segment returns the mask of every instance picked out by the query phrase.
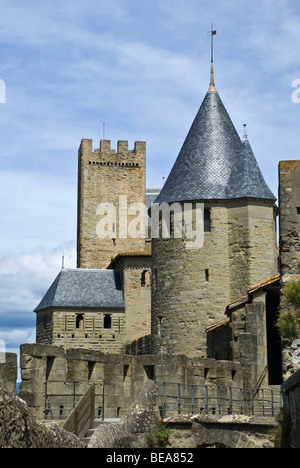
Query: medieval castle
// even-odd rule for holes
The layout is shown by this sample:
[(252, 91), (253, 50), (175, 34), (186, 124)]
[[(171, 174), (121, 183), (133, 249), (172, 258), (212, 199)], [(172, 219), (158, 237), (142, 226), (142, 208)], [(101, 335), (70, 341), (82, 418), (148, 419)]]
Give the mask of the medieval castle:
[[(21, 345), (22, 396), (40, 414), (45, 410), (44, 383), (48, 381), (104, 380), (107, 390), (107, 411), (113, 418), (123, 413), (144, 379), (195, 385), (206, 383), (251, 388), (282, 384), (280, 340), (275, 325), (282, 281), (299, 274), (299, 181), (300, 161), (282, 161), (279, 167), (279, 208), (259, 168), (246, 134), (240, 138), (215, 87), (212, 67), (210, 86), (170, 173), (162, 189), (146, 189), (146, 142), (136, 142), (133, 150), (128, 149), (127, 141), (119, 141), (117, 151), (112, 149), (110, 140), (101, 140), (99, 149), (93, 149), (92, 140), (81, 140), (78, 161), (78, 201), (77, 268), (61, 270), (35, 311), (37, 319), (36, 345)], [(151, 236), (151, 206), (155, 201), (155, 206), (169, 206), (169, 236)], [(128, 228), (137, 212), (128, 212), (123, 216), (125, 206), (146, 206), (149, 214), (145, 235), (127, 236)], [(195, 232), (199, 205), (202, 213), (200, 225), (203, 232), (202, 244), (195, 248), (188, 248), (187, 227)], [(276, 217), (280, 216), (280, 245), (277, 249)], [(106, 219), (106, 237), (98, 234)], [(179, 218), (181, 224), (180, 235), (174, 234)], [(107, 218), (109, 208), (115, 209), (114, 216)], [(163, 221), (161, 217), (159, 227), (161, 233)]]

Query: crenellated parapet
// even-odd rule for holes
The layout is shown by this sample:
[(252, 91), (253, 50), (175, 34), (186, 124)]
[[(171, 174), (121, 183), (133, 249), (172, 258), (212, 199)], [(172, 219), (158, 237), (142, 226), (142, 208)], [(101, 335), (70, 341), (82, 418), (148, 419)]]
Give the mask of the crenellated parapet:
[(111, 140), (100, 140), (100, 148), (93, 150), (93, 143), (91, 139), (83, 139), (80, 146), (79, 155), (84, 162), (89, 165), (101, 167), (117, 167), (132, 168), (145, 167), (146, 157), (146, 143), (141, 141), (136, 141), (132, 150), (128, 148), (128, 141), (123, 140), (119, 140), (117, 144), (117, 151), (111, 148)]

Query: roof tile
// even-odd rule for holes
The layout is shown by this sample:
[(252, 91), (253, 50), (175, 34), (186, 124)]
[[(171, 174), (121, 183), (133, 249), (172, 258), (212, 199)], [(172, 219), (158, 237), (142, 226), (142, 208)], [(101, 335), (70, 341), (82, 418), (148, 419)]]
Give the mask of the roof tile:
[(125, 308), (120, 272), (116, 270), (102, 270), (80, 269), (67, 269), (60, 272), (40, 303), (36, 308), (35, 312), (50, 308), (58, 307), (91, 308)]

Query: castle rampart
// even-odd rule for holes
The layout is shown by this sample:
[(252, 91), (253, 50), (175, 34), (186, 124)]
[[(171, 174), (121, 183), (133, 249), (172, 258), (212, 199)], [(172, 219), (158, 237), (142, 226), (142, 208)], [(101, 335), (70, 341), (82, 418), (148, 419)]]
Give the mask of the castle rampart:
[[(64, 351), (62, 347), (33, 344), (21, 345), (21, 366), (22, 380), (20, 397), (24, 399), (31, 408), (37, 418), (43, 419), (45, 407), (45, 387), (46, 381), (53, 392), (61, 392), (64, 383), (77, 381), (94, 382), (104, 382), (105, 402), (105, 418), (114, 418), (122, 416), (136, 397), (139, 390), (145, 381), (151, 378), (162, 386), (163, 382), (174, 383), (175, 395), (179, 384), (198, 387), (208, 385), (232, 386), (238, 388), (243, 388), (243, 371), (240, 364), (228, 361), (216, 361), (212, 359), (190, 359), (182, 355), (155, 356), (151, 355), (135, 356), (125, 355), (110, 355), (92, 350), (71, 349)], [(64, 416), (62, 407), (62, 420)], [(48, 406), (48, 412), (52, 409)]]

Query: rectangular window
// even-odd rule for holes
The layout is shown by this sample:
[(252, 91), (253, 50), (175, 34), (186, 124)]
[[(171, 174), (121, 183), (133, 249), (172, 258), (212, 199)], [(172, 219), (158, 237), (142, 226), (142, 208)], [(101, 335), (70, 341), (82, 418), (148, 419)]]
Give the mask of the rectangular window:
[(148, 379), (153, 380), (154, 380), (154, 366), (149, 365), (145, 365), (144, 367), (143, 365), (145, 373)]
[(297, 214), (299, 214), (300, 216), (300, 207), (297, 207)]
[(128, 373), (129, 367), (129, 365), (124, 365), (123, 370), (123, 380), (124, 382), (126, 378)]
[(112, 327), (112, 319), (111, 315), (105, 315), (104, 318), (104, 329), (111, 329)]
[(84, 315), (82, 314), (77, 314), (76, 317), (76, 329), (83, 329), (84, 327)]
[(210, 209), (204, 209), (204, 232), (210, 232), (211, 230), (211, 214)]

